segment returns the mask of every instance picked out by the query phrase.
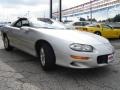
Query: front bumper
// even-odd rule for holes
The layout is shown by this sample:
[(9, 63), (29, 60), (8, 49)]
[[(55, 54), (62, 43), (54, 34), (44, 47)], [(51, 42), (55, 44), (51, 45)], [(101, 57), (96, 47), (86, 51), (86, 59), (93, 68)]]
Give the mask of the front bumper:
[[(83, 61), (79, 60), (81, 61), (77, 60), (73, 60), (69, 65), (70, 68), (92, 68), (101, 67), (109, 65), (114, 64), (115, 59), (115, 55), (113, 54), (114, 53), (105, 55), (95, 56), (92, 57), (92, 55), (89, 60)], [(113, 56), (110, 58), (109, 60), (109, 56)]]
[[(97, 48), (92, 52), (80, 52), (74, 51), (70, 49), (68, 52), (60, 53), (59, 53), (57, 57), (57, 61), (56, 64), (66, 67), (73, 68), (80, 68), (78, 69), (85, 68), (92, 68), (101, 67), (109, 65), (114, 64), (115, 60), (116, 60), (115, 56), (115, 52), (113, 51), (115, 51), (113, 47), (109, 44), (108, 45), (104, 45), (104, 46), (102, 45), (97, 46), (99, 45), (93, 46)], [(71, 55), (79, 56), (88, 57), (90, 58), (87, 60), (83, 60), (75, 59), (71, 58)]]

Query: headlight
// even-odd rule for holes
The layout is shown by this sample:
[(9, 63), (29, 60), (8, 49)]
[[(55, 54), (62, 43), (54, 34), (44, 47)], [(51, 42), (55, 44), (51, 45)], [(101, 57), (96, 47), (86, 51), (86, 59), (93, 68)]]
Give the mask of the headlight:
[(84, 52), (93, 52), (93, 47), (90, 45), (82, 44), (74, 43), (70, 45), (70, 47), (72, 50)]

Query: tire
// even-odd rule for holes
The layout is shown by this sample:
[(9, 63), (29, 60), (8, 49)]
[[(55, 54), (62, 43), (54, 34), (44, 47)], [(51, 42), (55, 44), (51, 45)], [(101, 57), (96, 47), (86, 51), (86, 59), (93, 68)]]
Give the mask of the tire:
[(97, 31), (93, 34), (100, 35), (101, 37), (101, 32)]
[(8, 38), (5, 34), (5, 36), (3, 36), (3, 39), (4, 47), (6, 51), (10, 51), (14, 49), (12, 48), (14, 47), (10, 46), (10, 43)]
[(39, 52), (39, 57), (41, 65), (41, 67), (44, 69), (42, 70), (48, 71), (46, 70), (51, 70), (55, 68), (55, 55), (53, 49), (49, 46), (51, 45), (49, 45), (45, 43), (41, 45)]

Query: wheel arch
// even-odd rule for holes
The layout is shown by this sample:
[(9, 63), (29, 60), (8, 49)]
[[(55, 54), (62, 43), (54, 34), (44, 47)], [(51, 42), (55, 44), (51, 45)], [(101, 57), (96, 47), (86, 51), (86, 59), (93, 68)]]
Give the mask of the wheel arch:
[(7, 36), (7, 35), (4, 31), (2, 34), (3, 37)]
[(94, 33), (98, 32), (101, 33), (100, 31), (96, 30), (95, 29)]
[(101, 35), (103, 34), (99, 31), (97, 30), (95, 31), (94, 32), (95, 35), (97, 32)]
[(37, 56), (39, 54), (39, 50), (41, 45), (46, 44), (50, 46), (50, 48), (53, 50), (54, 56), (55, 54), (54, 50), (52, 46), (48, 41), (41, 39), (39, 41), (38, 39), (35, 43), (35, 47), (36, 53)]

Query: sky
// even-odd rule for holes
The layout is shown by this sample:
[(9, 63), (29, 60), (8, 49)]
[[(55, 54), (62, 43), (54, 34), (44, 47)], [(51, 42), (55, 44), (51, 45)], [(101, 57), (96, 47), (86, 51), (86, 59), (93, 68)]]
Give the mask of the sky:
[[(18, 17), (30, 16), (33, 17), (31, 16), (38, 17), (49, 17), (49, 0), (0, 0), (0, 20), (10, 20), (10, 21)], [(72, 7), (77, 5), (82, 4), (91, 0), (62, 0), (62, 9), (64, 9)], [(53, 0), (53, 10), (56, 11), (59, 9), (58, 7), (59, 0)]]

